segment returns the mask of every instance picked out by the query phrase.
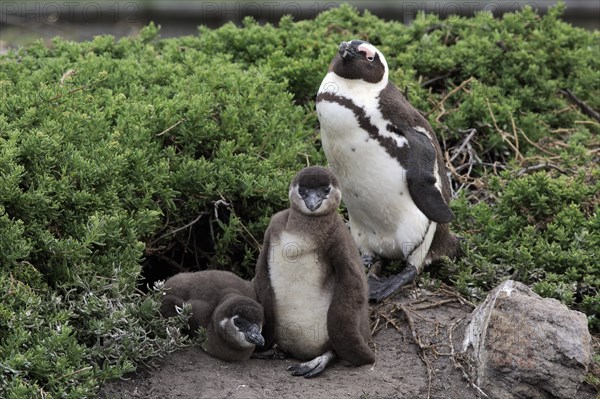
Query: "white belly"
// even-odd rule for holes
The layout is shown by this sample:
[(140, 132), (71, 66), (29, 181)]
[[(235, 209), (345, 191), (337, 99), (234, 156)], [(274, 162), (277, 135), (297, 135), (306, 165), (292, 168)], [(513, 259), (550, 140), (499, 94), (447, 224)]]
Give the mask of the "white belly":
[(315, 245), (311, 241), (284, 231), (281, 235), (280, 242), (272, 245), (270, 249), (269, 264), (270, 277), (275, 297), (275, 342), (285, 351), (301, 359), (307, 359), (319, 356), (324, 344), (329, 340), (327, 329), (327, 312), (331, 303), (332, 287), (325, 282), (326, 275), (324, 265), (320, 263), (315, 250)]
[[(378, 141), (369, 137), (367, 131), (361, 129), (352, 111), (336, 103), (322, 101), (316, 104), (321, 127), (321, 136), (324, 152), (342, 187), (343, 199), (349, 213), (352, 236), (363, 253), (375, 253), (388, 258), (403, 258), (418, 244), (422, 242), (429, 222), (426, 216), (416, 207), (409, 193), (406, 178), (406, 171), (396, 159), (392, 158)], [(385, 122), (376, 116), (370, 119), (386, 136)], [(392, 135), (399, 146), (407, 145), (405, 138)]]

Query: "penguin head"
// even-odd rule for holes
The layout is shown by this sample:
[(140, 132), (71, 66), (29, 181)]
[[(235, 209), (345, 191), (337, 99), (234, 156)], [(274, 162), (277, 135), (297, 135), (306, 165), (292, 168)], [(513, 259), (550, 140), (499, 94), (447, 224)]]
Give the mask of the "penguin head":
[(338, 52), (330, 64), (329, 71), (343, 78), (353, 80), (357, 80), (361, 79), (366, 82), (372, 84), (382, 83), (387, 84), (389, 69), (384, 56), (376, 47), (367, 42), (359, 40), (351, 40), (353, 41), (339, 43)]
[(289, 191), (289, 197), (292, 208), (303, 214), (310, 216), (318, 216), (335, 212), (339, 206), (341, 199), (341, 191), (337, 180), (331, 171), (322, 167), (315, 166), (305, 168), (298, 173), (292, 181)]
[(250, 348), (256, 346), (263, 346), (265, 343), (263, 336), (261, 335), (264, 318), (264, 311), (262, 305), (250, 298), (236, 294), (231, 294), (224, 297), (215, 311), (213, 316), (218, 324), (218, 332), (225, 341), (229, 342), (232, 346), (236, 346), (240, 348)]

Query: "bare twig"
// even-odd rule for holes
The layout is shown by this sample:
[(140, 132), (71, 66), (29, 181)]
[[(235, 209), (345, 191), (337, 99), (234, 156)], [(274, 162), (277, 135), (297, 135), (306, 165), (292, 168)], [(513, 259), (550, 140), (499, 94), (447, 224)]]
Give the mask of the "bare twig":
[(574, 123), (577, 124), (589, 124), (597, 126), (600, 126), (600, 123), (593, 121), (576, 120)]
[(463, 89), (467, 84), (471, 83), (474, 79), (474, 77), (470, 77), (470, 78), (464, 81), (458, 86), (456, 87), (443, 97), (439, 102), (435, 104), (432, 108), (426, 115), (427, 116), (443, 105), (447, 100), (449, 98), (457, 92)]
[(578, 106), (583, 113), (596, 120), (600, 122), (600, 114), (593, 109), (583, 101), (581, 100), (573, 93), (568, 89), (561, 89), (560, 92), (565, 95), (566, 95), (569, 100)]
[(401, 335), (402, 333), (402, 331), (400, 327), (396, 324), (394, 319), (391, 316), (384, 313), (383, 312), (380, 316), (386, 320), (386, 325), (389, 324), (391, 324)]
[(450, 298), (452, 299), (447, 299), (438, 301), (433, 303), (426, 304), (418, 306), (411, 306), (412, 311), (413, 310), (422, 310), (429, 309), (440, 306), (450, 303), (459, 301), (455, 298)]
[(250, 237), (256, 248), (259, 252), (262, 250), (262, 246), (259, 242), (242, 222), (240, 220), (240, 225), (249, 237)]
[(107, 79), (107, 77), (106, 77), (99, 79), (89, 84), (86, 84), (75, 88), (63, 94), (58, 94), (55, 96), (47, 100), (48, 102), (52, 102), (57, 100), (65, 96), (90, 88), (103, 81)]
[[(224, 205), (229, 208), (232, 214), (237, 217), (235, 210), (231, 204), (231, 201), (228, 201), (218, 189), (217, 191), (220, 196), (222, 198), (214, 202), (215, 212), (215, 218), (219, 219), (218, 218), (218, 205)], [(258, 251), (262, 250), (262, 246), (259, 242), (248, 229), (241, 221), (242, 220), (238, 218), (239, 223), (242, 228), (251, 239), (251, 243), (255, 246)]]
[(521, 134), (529, 144), (533, 146), (537, 149), (546, 154), (550, 155), (554, 157), (559, 157), (558, 155), (549, 151), (542, 147), (538, 144), (534, 142), (521, 130)]
[(70, 377), (79, 373), (93, 369), (92, 365), (78, 370), (65, 374), (59, 377), (59, 379), (64, 379)]
[(167, 128), (161, 132), (155, 135), (157, 136), (157, 137), (162, 135), (165, 134), (173, 129), (185, 121), (187, 120), (185, 118), (180, 120), (171, 126)]
[(558, 171), (563, 174), (567, 173), (566, 172), (565, 170), (555, 165), (547, 163), (539, 163), (541, 164), (533, 165), (529, 166), (519, 170), (516, 174), (517, 176), (521, 176), (527, 173), (542, 170), (548, 170), (553, 169)]
[(213, 244), (216, 245), (216, 238), (213, 226), (213, 220), (212, 217), (209, 223), (209, 226), (210, 234), (212, 241)]
[(486, 102), (488, 110), (494, 126), (496, 130), (502, 138), (509, 146), (514, 151), (516, 159), (521, 163), (524, 161), (524, 158), (520, 152), (518, 146), (518, 141), (512, 143), (508, 138), (509, 134), (505, 131), (499, 128), (494, 114), (491, 108), (490, 101), (486, 98)]
[(457, 299), (461, 304), (466, 305), (472, 308), (475, 308), (475, 304), (474, 304), (461, 296), (461, 295), (451, 289), (445, 288), (447, 286), (445, 286), (441, 288), (440, 287), (439, 291), (449, 296), (451, 296)]
[(226, 208), (230, 206), (230, 203), (228, 202), (222, 197), (222, 198), (216, 201), (213, 201), (214, 211), (215, 218), (218, 219), (218, 208), (220, 205), (224, 205)]
[(474, 166), (486, 166), (491, 167), (493, 168), (495, 173), (497, 174), (497, 170), (495, 169), (500, 169), (505, 170), (506, 166), (498, 162), (491, 163), (483, 162), (470, 162), (459, 166), (455, 168), (456, 173), (457, 172), (461, 172), (463, 169)]
[(424, 88), (434, 84), (441, 80), (443, 80), (459, 72), (461, 68), (455, 68), (442, 75), (438, 76), (437, 76), (422, 83), (420, 86)]
[(308, 154), (304, 153), (298, 153), (298, 155), (301, 155), (305, 157), (306, 163), (306, 167), (309, 167), (310, 165), (310, 159)]
[(374, 334), (378, 331), (377, 329), (379, 325), (379, 323), (381, 319), (382, 318), (378, 317), (377, 318), (375, 322), (371, 332), (371, 336), (376, 335)]
[(181, 231), (190, 227), (196, 223), (204, 216), (208, 214), (208, 212), (202, 212), (198, 217), (191, 222), (183, 226), (169, 232), (168, 232), (161, 236), (156, 240), (154, 242), (158, 241), (169, 236), (171, 236)]
[(475, 134), (478, 131), (474, 128), (473, 128), (469, 130), (469, 133), (455, 153), (452, 157), (449, 162), (452, 163), (456, 158), (464, 149)]
[(510, 115), (511, 124), (512, 128), (513, 136), (515, 142), (515, 146), (518, 152), (519, 150), (519, 141), (516, 127), (514, 119), (512, 115)]
[[(455, 195), (468, 186), (480, 187), (481, 183), (480, 180), (471, 176), (474, 166), (481, 165), (485, 165), (485, 163), (481, 160), (471, 143), (472, 139), (477, 131), (474, 129), (470, 129), (465, 131), (459, 131), (463, 133), (467, 132), (469, 133), (457, 150), (451, 149), (454, 153), (451, 158), (448, 152), (445, 153), (446, 165), (451, 174), (460, 185), (455, 191), (453, 187), (453, 195)], [(452, 164), (456, 161), (461, 165), (456, 167)], [(465, 169), (467, 170), (465, 174), (460, 173)], [(493, 166), (493, 164), (488, 165)]]

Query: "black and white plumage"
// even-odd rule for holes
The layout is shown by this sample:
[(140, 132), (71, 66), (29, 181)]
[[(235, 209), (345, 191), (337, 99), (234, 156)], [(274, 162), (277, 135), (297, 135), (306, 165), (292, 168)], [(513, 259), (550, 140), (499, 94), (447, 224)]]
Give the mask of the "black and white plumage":
[(274, 342), (285, 352), (300, 360), (310, 360), (288, 368), (293, 374), (311, 378), (321, 373), (332, 359), (338, 357), (356, 366), (373, 363), (376, 358), (367, 343), (370, 336), (366, 277), (362, 268), (359, 254), (351, 235), (337, 211), (340, 202), (341, 194), (337, 180), (330, 170), (319, 167), (308, 167), (299, 172), (293, 180), (289, 189), (290, 208), (273, 215), (265, 235), (263, 247), (257, 263), (254, 281), (258, 297), (265, 310), (265, 325), (263, 331), (267, 350)]
[(392, 294), (401, 286), (411, 281), (427, 264), (444, 255), (452, 256), (456, 250), (456, 238), (449, 233), (448, 223), (454, 218), (449, 206), (451, 194), (445, 166), (439, 144), (429, 123), (407, 100), (394, 84), (388, 80), (389, 71), (384, 55), (374, 46), (364, 41), (354, 40), (350, 42), (342, 42), (319, 89), (316, 108), (321, 127), (322, 145), (327, 158), (341, 186), (349, 216), (352, 235), (363, 255), (377, 255), (384, 259), (405, 259), (408, 265), (401, 274), (385, 279), (369, 277), (370, 299), (380, 301)]
[(209, 270), (198, 272), (176, 274), (165, 282), (165, 292), (160, 310), (163, 317), (171, 317), (177, 315), (177, 307), (181, 307), (185, 303), (190, 303), (192, 314), (189, 319), (190, 335), (195, 335), (199, 327), (205, 327), (207, 337), (204, 349), (211, 355), (224, 361), (240, 361), (247, 360), (256, 348), (264, 345), (264, 339), (261, 334), (264, 318), (263, 308), (258, 302), (252, 283), (244, 280), (230, 272), (215, 270)]

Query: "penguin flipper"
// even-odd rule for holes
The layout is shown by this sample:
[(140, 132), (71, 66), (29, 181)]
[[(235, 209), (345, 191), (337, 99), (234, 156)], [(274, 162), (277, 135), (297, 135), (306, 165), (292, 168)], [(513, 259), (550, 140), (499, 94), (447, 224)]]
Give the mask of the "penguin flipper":
[[(332, 255), (328, 261), (333, 267), (335, 275), (335, 286), (327, 316), (327, 325), (330, 342), (337, 356), (356, 366), (371, 364), (375, 361), (375, 356), (367, 342), (370, 335), (366, 278), (360, 260), (357, 248), (354, 246), (354, 242), (342, 220), (339, 217), (339, 223), (336, 230), (331, 235), (331, 246), (337, 249), (326, 252)], [(339, 236), (343, 234), (348, 235), (347, 240)], [(351, 256), (354, 252), (357, 256)]]
[[(453, 213), (444, 198), (441, 191), (436, 185), (438, 178), (445, 178), (440, 176), (436, 176), (435, 166), (437, 158), (437, 152), (430, 138), (425, 134), (420, 132), (413, 128), (406, 127), (401, 129), (403, 136), (407, 139), (409, 146), (407, 165), (407, 184), (412, 199), (416, 206), (431, 220), (437, 223), (449, 223), (453, 218)], [(438, 168), (443, 167), (438, 164)]]
[(265, 344), (262, 348), (257, 348), (257, 352), (267, 350), (273, 346), (275, 333), (275, 326), (274, 295), (271, 283), (268, 264), (271, 241), (274, 231), (279, 231), (283, 230), (289, 214), (289, 210), (285, 210), (273, 216), (267, 229), (264, 236), (263, 245), (258, 258), (255, 270), (255, 276), (252, 281), (257, 297), (259, 303), (263, 306), (264, 312), (264, 324), (262, 334), (265, 340)]
[(183, 307), (184, 300), (178, 296), (171, 294), (167, 293), (163, 296), (160, 310), (160, 314), (165, 318), (173, 317), (179, 315), (175, 307)]

